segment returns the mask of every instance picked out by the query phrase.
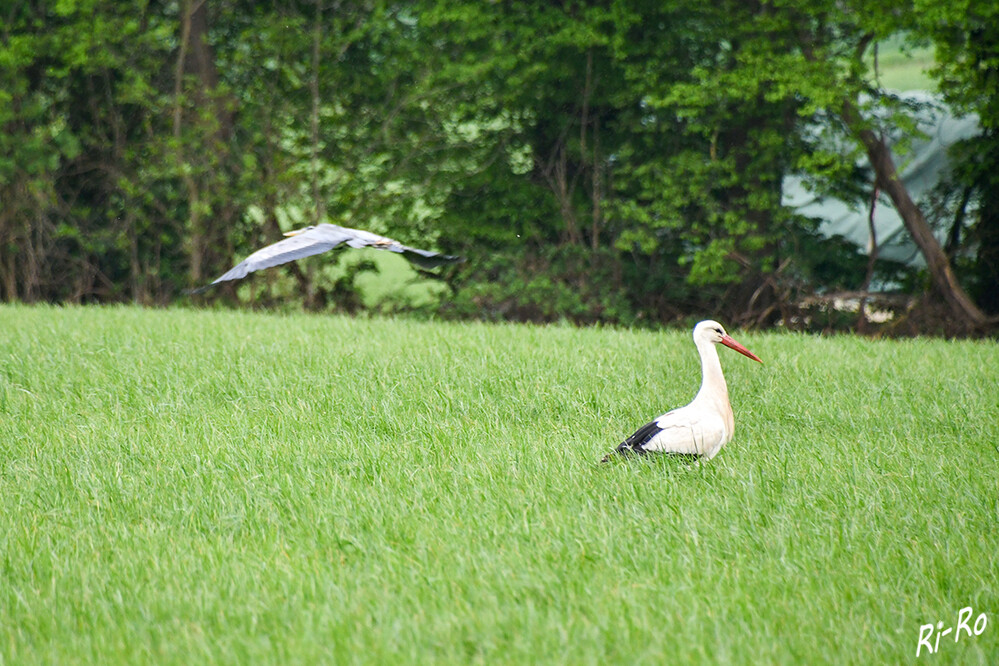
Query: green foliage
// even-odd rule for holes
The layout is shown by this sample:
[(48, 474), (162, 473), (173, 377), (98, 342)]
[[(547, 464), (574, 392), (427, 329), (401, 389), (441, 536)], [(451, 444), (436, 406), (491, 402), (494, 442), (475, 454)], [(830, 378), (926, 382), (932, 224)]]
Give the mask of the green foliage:
[(999, 26), (999, 8), (989, 3), (957, 3), (942, 6), (919, 1), (920, 15), (915, 34), (931, 41), (935, 48), (937, 64), (933, 72), (946, 99), (958, 110), (976, 114), (984, 130), (981, 136), (963, 142), (952, 151), (956, 162), (957, 190), (963, 190), (963, 203), (957, 214), (959, 220), (964, 217), (966, 208), (972, 209), (967, 226), (958, 224), (958, 229), (975, 249), (975, 256), (966, 273), (972, 291), (985, 311), (999, 315)]
[(637, 320), (633, 304), (623, 299), (622, 279), (613, 254), (608, 251), (595, 252), (572, 246), (527, 250), (517, 256), (483, 257), (460, 278), (465, 282), (442, 311), (445, 315), (494, 321), (572, 322), (580, 325), (611, 321), (631, 325)]
[[(794, 287), (805, 291), (831, 288), (807, 257), (793, 257), (797, 270), (780, 271), (793, 240), (811, 231), (781, 203), (781, 184), (787, 174), (807, 174), (819, 190), (866, 199), (869, 182), (857, 184), (858, 129), (909, 130), (908, 108), (872, 86), (870, 45), (901, 36), (940, 43), (942, 88), (963, 105), (988, 106), (990, 79), (973, 77), (968, 57), (987, 66), (987, 52), (967, 36), (988, 37), (988, 16), (935, 24), (940, 9), (900, 0), (870, 4), (824, 0), (759, 4), (727, 0), (715, 4), (629, 0), (611, 3), (445, 2), (262, 5), (235, 0), (155, 4), (84, 1), (17, 5), (5, 19), (0, 46), (0, 295), (8, 300), (171, 302), (180, 289), (205, 281), (291, 226), (327, 221), (389, 233), (406, 242), (462, 253), (483, 268), (446, 275), (463, 304), (450, 310), (491, 317), (514, 301), (537, 302), (519, 316), (627, 323), (666, 321), (695, 310), (751, 319), (774, 308), (783, 274), (810, 275)], [(329, 272), (288, 269), (295, 286), (282, 294), (315, 307), (343, 288)], [(224, 294), (242, 302), (270, 289), (267, 285)], [(860, 117), (847, 122), (843, 110), (856, 104)]]

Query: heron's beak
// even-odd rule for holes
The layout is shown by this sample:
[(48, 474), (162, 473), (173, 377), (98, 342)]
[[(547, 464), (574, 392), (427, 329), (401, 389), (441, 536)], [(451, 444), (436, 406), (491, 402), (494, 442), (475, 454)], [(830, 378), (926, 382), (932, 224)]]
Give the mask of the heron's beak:
[(302, 228), (304, 229), (299, 229), (293, 230), (286, 232), (283, 233), (284, 236), (289, 237), (301, 234), (302, 233), (308, 229), (306, 228)]
[(730, 335), (724, 335), (721, 340), (721, 344), (726, 346), (762, 364), (762, 360), (750, 351), (747, 348), (736, 341)]

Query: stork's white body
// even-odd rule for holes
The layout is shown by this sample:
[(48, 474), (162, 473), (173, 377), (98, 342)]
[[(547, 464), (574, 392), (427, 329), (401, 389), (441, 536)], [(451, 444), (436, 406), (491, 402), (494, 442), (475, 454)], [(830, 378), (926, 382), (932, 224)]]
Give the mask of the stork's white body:
[(702, 366), (702, 383), (699, 391), (691, 403), (655, 418), (655, 423), (661, 430), (642, 446), (643, 450), (697, 455), (710, 460), (731, 440), (734, 433), (734, 417), (729, 398), (727, 386), (721, 367), (716, 347), (713, 343), (702, 342), (697, 344)]
[(734, 418), (727, 387), (718, 356), (716, 344), (723, 344), (757, 361), (762, 362), (754, 354), (731, 338), (717, 322), (708, 320), (699, 323), (694, 329), (693, 338), (701, 360), (702, 380), (700, 389), (692, 402), (685, 406), (665, 413), (641, 428), (619, 446), (617, 452), (622, 454), (658, 452), (668, 454), (694, 456), (706, 460), (713, 458), (732, 438), (734, 431)]

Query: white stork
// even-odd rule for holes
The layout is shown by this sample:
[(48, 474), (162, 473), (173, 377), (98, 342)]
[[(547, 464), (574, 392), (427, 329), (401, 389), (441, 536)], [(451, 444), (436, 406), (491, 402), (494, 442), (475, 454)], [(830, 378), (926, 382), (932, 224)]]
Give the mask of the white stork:
[(701, 359), (702, 381), (700, 389), (692, 402), (685, 406), (666, 413), (640, 428), (617, 447), (616, 452), (605, 456), (601, 462), (608, 462), (614, 455), (643, 454), (651, 452), (708, 460), (715, 456), (733, 436), (734, 419), (726, 384), (715, 345), (720, 343), (760, 363), (761, 359), (728, 335), (720, 324), (710, 319), (697, 324), (693, 331), (693, 339)]

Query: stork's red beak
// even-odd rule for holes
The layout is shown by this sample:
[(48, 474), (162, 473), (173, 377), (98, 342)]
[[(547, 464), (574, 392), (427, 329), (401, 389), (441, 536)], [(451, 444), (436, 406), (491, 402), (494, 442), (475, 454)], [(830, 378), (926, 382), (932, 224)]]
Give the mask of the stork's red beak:
[(721, 344), (726, 346), (762, 364), (762, 360), (742, 345), (736, 341), (730, 336), (726, 334), (721, 338)]

